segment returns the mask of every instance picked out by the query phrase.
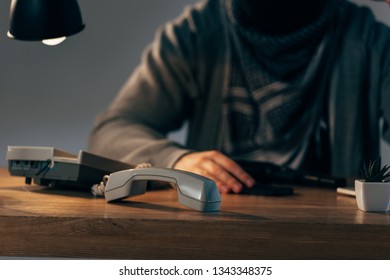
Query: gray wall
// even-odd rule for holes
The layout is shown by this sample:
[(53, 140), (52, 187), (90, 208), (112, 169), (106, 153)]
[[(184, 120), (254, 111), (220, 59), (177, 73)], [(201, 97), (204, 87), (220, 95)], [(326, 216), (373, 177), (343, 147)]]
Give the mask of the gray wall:
[[(10, 0), (1, 0), (0, 5), (0, 166), (5, 166), (6, 145), (53, 146), (73, 152), (86, 148), (87, 137), (95, 115), (99, 112), (110, 102), (139, 61), (142, 50), (151, 41), (158, 26), (179, 14), (185, 5), (196, 1), (184, 0), (85, 0), (79, 1), (87, 27), (83, 32), (70, 38), (57, 47), (48, 47), (38, 43), (27, 43), (11, 40), (6, 37), (8, 26), (8, 16)], [(369, 3), (375, 10), (379, 17), (390, 23), (390, 10), (382, 3)], [(354, 1), (366, 4), (367, 0)], [(385, 154), (390, 156), (388, 148)], [(179, 133), (178, 139), (183, 138)]]
[(48, 47), (39, 43), (15, 41), (7, 38), (9, 5), (11, 1), (1, 0), (0, 5), (0, 166), (5, 166), (6, 145), (53, 146), (73, 152), (86, 148), (87, 136), (95, 116), (111, 101), (134, 68), (139, 62), (142, 50), (151, 41), (158, 26), (181, 13), (185, 5), (196, 1), (184, 0), (79, 0), (86, 26), (83, 32), (69, 38), (61, 45), (54, 47)]

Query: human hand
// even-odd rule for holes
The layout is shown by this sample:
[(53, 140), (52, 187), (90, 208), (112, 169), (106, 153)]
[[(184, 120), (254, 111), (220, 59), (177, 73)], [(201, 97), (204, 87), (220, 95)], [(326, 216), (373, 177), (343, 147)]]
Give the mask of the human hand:
[(173, 167), (176, 169), (195, 173), (209, 178), (215, 181), (218, 188), (221, 193), (228, 193), (232, 191), (236, 193), (240, 193), (244, 187), (252, 187), (254, 184), (254, 179), (248, 174), (235, 162), (218, 151), (208, 151), (204, 152), (196, 152), (188, 154), (179, 159)]

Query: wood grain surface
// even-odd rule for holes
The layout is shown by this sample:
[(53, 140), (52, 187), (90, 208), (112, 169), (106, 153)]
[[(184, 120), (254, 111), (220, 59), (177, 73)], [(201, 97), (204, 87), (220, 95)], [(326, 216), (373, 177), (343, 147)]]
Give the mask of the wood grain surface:
[(333, 189), (296, 187), (294, 196), (276, 197), (236, 195), (231, 194), (222, 196), (221, 211), (209, 213), (197, 212), (180, 205), (177, 200), (176, 189), (168, 189), (149, 191), (144, 195), (114, 203), (108, 203), (102, 198), (95, 198), (87, 191), (43, 187), (35, 185), (24, 185), (24, 178), (10, 177), (5, 169), (0, 169), (0, 256), (7, 257), (69, 258), (108, 259), (390, 259), (390, 213), (366, 213), (358, 210), (354, 198), (337, 194)]

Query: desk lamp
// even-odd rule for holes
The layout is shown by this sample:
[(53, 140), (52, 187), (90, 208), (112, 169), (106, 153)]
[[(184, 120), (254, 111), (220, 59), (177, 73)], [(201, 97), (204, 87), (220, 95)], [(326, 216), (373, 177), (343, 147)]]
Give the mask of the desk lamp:
[(67, 37), (75, 34), (83, 30), (85, 26), (82, 20), (81, 12), (77, 0), (12, 0), (10, 10), (10, 28), (8, 34), (10, 38), (27, 41), (41, 41), (47, 45), (56, 45), (64, 41)]

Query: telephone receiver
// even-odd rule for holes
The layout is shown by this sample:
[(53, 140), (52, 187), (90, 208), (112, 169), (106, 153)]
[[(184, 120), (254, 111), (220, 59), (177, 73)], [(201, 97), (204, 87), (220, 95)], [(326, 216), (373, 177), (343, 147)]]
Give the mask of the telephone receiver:
[(161, 168), (140, 168), (124, 170), (110, 174), (105, 186), (104, 195), (107, 202), (118, 200), (128, 197), (144, 194), (146, 191), (147, 181), (152, 180), (173, 183), (177, 190), (179, 203), (195, 210), (202, 211), (219, 211), (221, 202), (221, 196), (214, 181), (205, 177), (193, 173), (171, 169)]

